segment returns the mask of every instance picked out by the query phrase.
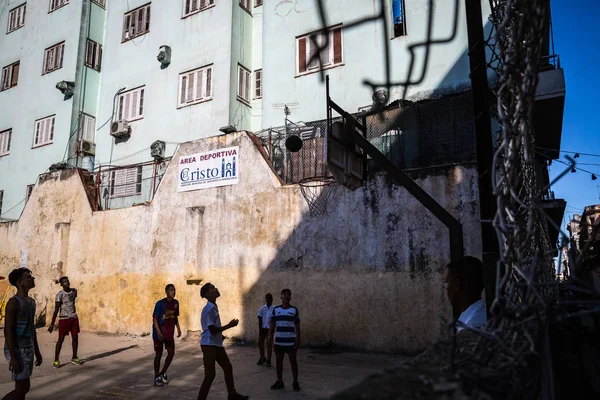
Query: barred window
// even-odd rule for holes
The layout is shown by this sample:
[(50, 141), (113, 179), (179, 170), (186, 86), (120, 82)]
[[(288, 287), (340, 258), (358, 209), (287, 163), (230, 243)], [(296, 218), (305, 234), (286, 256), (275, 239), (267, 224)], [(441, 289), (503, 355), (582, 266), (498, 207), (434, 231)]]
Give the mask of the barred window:
[(33, 147), (39, 147), (44, 145), (51, 144), (53, 141), (55, 125), (55, 115), (40, 119), (35, 122), (35, 130), (34, 134)]
[(1, 86), (0, 90), (3, 91), (11, 88), (17, 86), (18, 82), (20, 63), (18, 60), (17, 62), (3, 68), (2, 73), (2, 77)]
[(124, 17), (123, 34), (122, 41), (125, 42), (149, 32), (150, 22), (150, 3), (147, 4), (125, 14)]
[(50, 0), (50, 7), (49, 12), (52, 12), (68, 4), (69, 4), (69, 0)]
[(143, 118), (145, 86), (143, 86), (138, 88), (121, 93), (119, 97), (118, 120), (125, 120), (130, 122), (136, 120)]
[(314, 33), (297, 38), (297, 74), (300, 75), (318, 71), (321, 64), (323, 68), (328, 68), (339, 65), (343, 63), (342, 51), (343, 47), (342, 38), (342, 31), (341, 27), (330, 28), (327, 32)]
[(84, 65), (100, 72), (101, 68), (102, 50), (102, 46), (98, 43), (87, 38), (86, 47), (86, 51)]
[(209, 100), (212, 98), (212, 66), (207, 66), (180, 74), (179, 79), (179, 85), (178, 106), (179, 108)]
[(209, 8), (214, 5), (214, 0), (184, 0), (183, 9), (183, 16), (186, 17), (192, 15)]
[(16, 7), (9, 12), (8, 25), (8, 29), (7, 33), (12, 32), (24, 26), (25, 23), (26, 5), (25, 3)]
[(250, 71), (241, 65), (238, 65), (238, 80), (237, 99), (244, 103), (249, 104), (250, 98), (251, 75)]
[(255, 77), (255, 98), (258, 99), (262, 98), (262, 69), (261, 69), (254, 71)]
[(8, 129), (1, 132), (0, 133), (0, 157), (8, 155), (10, 152), (12, 133), (12, 129)]
[(141, 194), (142, 178), (142, 166), (126, 168), (111, 171), (110, 176), (109, 189), (111, 198), (133, 196)]
[(43, 75), (54, 71), (59, 69), (63, 67), (64, 48), (65, 42), (63, 42), (50, 47), (45, 50), (43, 70)]

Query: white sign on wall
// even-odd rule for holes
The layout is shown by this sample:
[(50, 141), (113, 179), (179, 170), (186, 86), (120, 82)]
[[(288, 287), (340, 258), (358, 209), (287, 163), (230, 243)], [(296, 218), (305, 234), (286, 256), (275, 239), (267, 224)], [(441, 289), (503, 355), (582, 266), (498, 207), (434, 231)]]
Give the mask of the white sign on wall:
[(179, 166), (178, 189), (179, 192), (195, 190), (228, 185), (237, 184), (239, 173), (239, 146), (226, 148), (217, 149), (207, 152), (179, 157)]

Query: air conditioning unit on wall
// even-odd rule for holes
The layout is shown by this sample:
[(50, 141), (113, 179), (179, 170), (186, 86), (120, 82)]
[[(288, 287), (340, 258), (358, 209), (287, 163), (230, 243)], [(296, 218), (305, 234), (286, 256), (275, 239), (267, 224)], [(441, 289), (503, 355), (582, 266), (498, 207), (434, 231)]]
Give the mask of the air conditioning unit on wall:
[(131, 128), (128, 122), (123, 120), (119, 120), (121, 121), (116, 121), (111, 124), (110, 131), (110, 135), (115, 137), (116, 138), (120, 138), (131, 135)]
[(95, 155), (95, 150), (96, 146), (92, 141), (84, 140), (79, 140), (78, 150), (82, 153), (88, 155)]

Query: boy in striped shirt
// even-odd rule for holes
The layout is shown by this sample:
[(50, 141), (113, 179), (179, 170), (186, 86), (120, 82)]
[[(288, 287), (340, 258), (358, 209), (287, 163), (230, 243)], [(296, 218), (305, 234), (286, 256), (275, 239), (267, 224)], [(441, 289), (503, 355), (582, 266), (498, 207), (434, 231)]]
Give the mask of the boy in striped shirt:
[(282, 304), (273, 309), (269, 334), (269, 342), (274, 344), (274, 350), (276, 357), (276, 365), (277, 381), (271, 386), (271, 390), (283, 389), (285, 387), (282, 378), (284, 356), (287, 352), (291, 364), (293, 379), (293, 391), (300, 391), (298, 380), (297, 349), (300, 345), (300, 322), (298, 309), (290, 304), (291, 298), (291, 291), (288, 289), (283, 289), (281, 293)]

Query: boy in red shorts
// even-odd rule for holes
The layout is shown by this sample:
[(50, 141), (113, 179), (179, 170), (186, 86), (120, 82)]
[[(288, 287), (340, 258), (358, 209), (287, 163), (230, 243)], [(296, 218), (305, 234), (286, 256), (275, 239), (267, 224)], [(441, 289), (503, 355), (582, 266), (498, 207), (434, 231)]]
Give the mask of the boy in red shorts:
[[(174, 298), (176, 294), (176, 290), (174, 284), (168, 284), (165, 288), (166, 297), (158, 301), (155, 306), (153, 314), (153, 335), (155, 355), (154, 366), (155, 377), (154, 382), (154, 386), (162, 386), (168, 383), (167, 370), (173, 360), (175, 349), (174, 332), (177, 327), (177, 337), (181, 337), (181, 331), (178, 320), (179, 312), (179, 303)], [(164, 347), (167, 351), (167, 356), (162, 370), (159, 370)]]
[(48, 331), (52, 334), (55, 324), (56, 318), (60, 310), (59, 325), (59, 336), (55, 350), (55, 360), (53, 364), (54, 369), (60, 367), (59, 355), (65, 338), (70, 332), (72, 339), (73, 356), (70, 362), (76, 365), (81, 365), (81, 361), (78, 357), (78, 334), (80, 330), (78, 319), (76, 311), (75, 301), (77, 297), (77, 290), (70, 287), (69, 278), (65, 276), (59, 279), (59, 284), (63, 287), (61, 291), (57, 293), (55, 301), (55, 310)]

